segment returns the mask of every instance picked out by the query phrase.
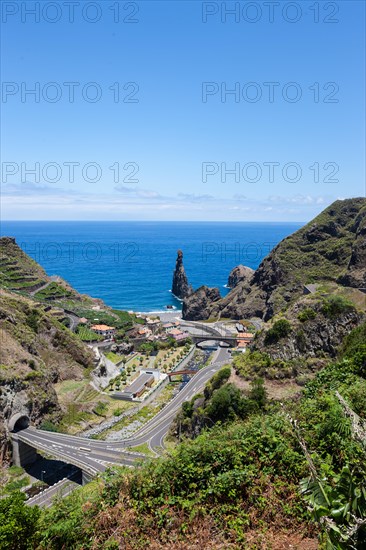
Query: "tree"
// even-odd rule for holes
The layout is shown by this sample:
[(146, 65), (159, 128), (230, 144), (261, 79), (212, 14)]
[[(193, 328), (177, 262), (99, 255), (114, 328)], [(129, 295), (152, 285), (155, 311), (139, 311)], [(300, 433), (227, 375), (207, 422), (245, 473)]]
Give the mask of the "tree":
[(40, 515), (40, 511), (38, 507), (25, 506), (25, 495), (19, 491), (6, 498), (0, 499), (0, 547), (9, 550), (30, 550), (38, 546), (36, 542), (36, 532), (38, 520)]
[(206, 410), (208, 415), (214, 422), (221, 421), (233, 420), (238, 412), (241, 399), (241, 393), (239, 389), (232, 384), (226, 384), (215, 391), (212, 396)]
[(291, 331), (291, 326), (290, 322), (286, 319), (280, 319), (274, 323), (272, 327), (267, 332), (265, 336), (264, 343), (267, 344), (277, 343), (280, 339), (285, 337), (289, 335)]

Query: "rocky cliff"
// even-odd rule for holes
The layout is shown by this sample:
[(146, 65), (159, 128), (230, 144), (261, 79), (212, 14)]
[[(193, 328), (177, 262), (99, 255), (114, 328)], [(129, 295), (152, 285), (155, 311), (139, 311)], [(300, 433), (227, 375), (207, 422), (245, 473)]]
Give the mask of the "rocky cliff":
[(230, 273), (228, 279), (227, 286), (231, 289), (235, 288), (240, 282), (249, 282), (254, 274), (254, 270), (248, 267), (241, 265), (234, 267)]
[(185, 300), (184, 299), (182, 313), (185, 320), (204, 320), (209, 318), (212, 309), (215, 304), (219, 303), (221, 296), (219, 290), (216, 288), (210, 288), (206, 286), (202, 286), (193, 293), (194, 299), (192, 300), (189, 298)]
[[(209, 292), (205, 290), (204, 310), (200, 312), (200, 319), (221, 317), (237, 319), (249, 318), (254, 316), (268, 320), (278, 313), (285, 310), (303, 294), (305, 285), (310, 283), (333, 282), (343, 286), (366, 288), (366, 198), (357, 198), (336, 201), (313, 220), (295, 233), (281, 241), (262, 262), (252, 276), (239, 282), (228, 295), (221, 299), (210, 300)], [(198, 299), (202, 302), (202, 290), (198, 296), (196, 291), (185, 300), (183, 311), (184, 318), (195, 319)]]
[[(363, 299), (363, 295), (356, 290), (352, 293), (348, 291), (345, 296), (340, 289), (334, 289), (330, 294), (322, 293), (302, 297), (292, 305), (282, 317), (275, 316), (273, 320), (265, 325), (263, 330), (257, 334), (254, 345), (252, 347), (268, 354), (272, 360), (281, 360), (285, 361), (300, 360), (300, 358), (314, 359), (335, 358), (340, 346), (346, 336), (357, 326), (364, 321), (366, 317), (364, 308), (356, 307)], [(280, 318), (288, 321), (288, 333), (278, 338), (272, 336), (276, 333), (273, 329)]]
[(173, 274), (172, 289), (173, 294), (178, 298), (181, 299), (187, 298), (193, 291), (191, 286), (188, 284), (188, 280), (183, 263), (183, 252), (178, 249), (175, 269)]

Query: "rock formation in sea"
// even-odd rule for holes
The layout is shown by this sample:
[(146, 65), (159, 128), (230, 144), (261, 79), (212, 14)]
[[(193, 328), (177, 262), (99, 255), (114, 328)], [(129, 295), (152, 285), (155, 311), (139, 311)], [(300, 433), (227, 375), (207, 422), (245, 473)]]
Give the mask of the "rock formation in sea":
[(187, 277), (183, 263), (183, 252), (178, 249), (175, 269), (173, 275), (172, 288), (172, 292), (178, 299), (183, 299), (189, 296), (193, 291), (192, 287), (188, 283)]
[(254, 273), (254, 270), (241, 264), (232, 269), (229, 275), (228, 280), (227, 286), (231, 289), (235, 288), (238, 284), (240, 282), (244, 281), (249, 282)]

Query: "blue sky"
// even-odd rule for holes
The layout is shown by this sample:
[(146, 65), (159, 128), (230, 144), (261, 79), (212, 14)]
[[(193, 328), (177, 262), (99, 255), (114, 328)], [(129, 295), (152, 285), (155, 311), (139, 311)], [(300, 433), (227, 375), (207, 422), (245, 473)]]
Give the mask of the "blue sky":
[[(66, 2), (2, 2), (2, 217), (6, 219), (111, 220), (166, 220), (307, 221), (336, 198), (365, 195), (364, 1), (328, 2), (273, 2), (270, 15), (268, 2), (244, 2), (156, 1), (124, 2), (104, 0), (99, 2), (75, 1), (73, 22)], [(28, 11), (38, 7), (38, 20)], [(74, 89), (74, 102), (70, 102), (70, 88)], [(37, 97), (25, 91), (37, 88)], [(237, 6), (236, 14), (224, 13)], [(119, 21), (115, 22), (116, 10), (118, 5)]]

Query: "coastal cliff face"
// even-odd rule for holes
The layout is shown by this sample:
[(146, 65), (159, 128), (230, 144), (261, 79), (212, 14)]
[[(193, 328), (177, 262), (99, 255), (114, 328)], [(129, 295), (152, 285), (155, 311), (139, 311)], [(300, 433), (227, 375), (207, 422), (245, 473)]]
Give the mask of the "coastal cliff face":
[[(305, 296), (292, 305), (280, 319), (287, 319), (289, 330), (287, 335), (275, 341), (269, 337), (279, 317), (274, 317), (273, 321), (266, 324), (263, 330), (258, 333), (252, 348), (267, 353), (272, 360), (291, 361), (306, 357), (306, 360), (330, 358), (336, 357), (340, 346), (346, 336), (356, 327), (366, 320), (365, 311), (355, 307), (354, 303), (338, 294), (338, 299), (334, 300), (334, 294), (325, 295), (324, 293), (309, 296)], [(362, 303), (363, 294), (355, 289), (354, 294), (354, 302)]]
[(182, 313), (185, 320), (204, 320), (209, 318), (213, 305), (221, 299), (220, 291), (216, 288), (210, 288), (206, 286), (202, 286), (194, 292), (194, 300), (184, 300)]
[(172, 288), (172, 292), (177, 298), (182, 299), (187, 298), (193, 291), (192, 287), (188, 284), (188, 280), (183, 263), (183, 252), (178, 249), (175, 269), (173, 275)]
[(240, 282), (250, 282), (251, 279), (254, 273), (254, 270), (248, 267), (241, 265), (234, 267), (230, 273), (228, 279), (227, 286), (231, 289), (235, 288)]
[[(285, 310), (303, 294), (304, 286), (310, 283), (333, 282), (340, 285), (361, 288), (366, 287), (366, 198), (356, 198), (336, 201), (303, 228), (281, 241), (263, 261), (250, 279), (246, 278), (238, 283), (228, 295), (220, 300), (215, 299), (211, 304), (207, 300), (205, 304), (205, 318), (201, 313), (199, 319), (223, 317), (237, 319), (260, 317), (266, 321), (278, 313)], [(197, 309), (196, 300), (202, 300), (202, 296), (194, 293), (185, 300), (183, 314), (187, 319), (193, 319)]]

